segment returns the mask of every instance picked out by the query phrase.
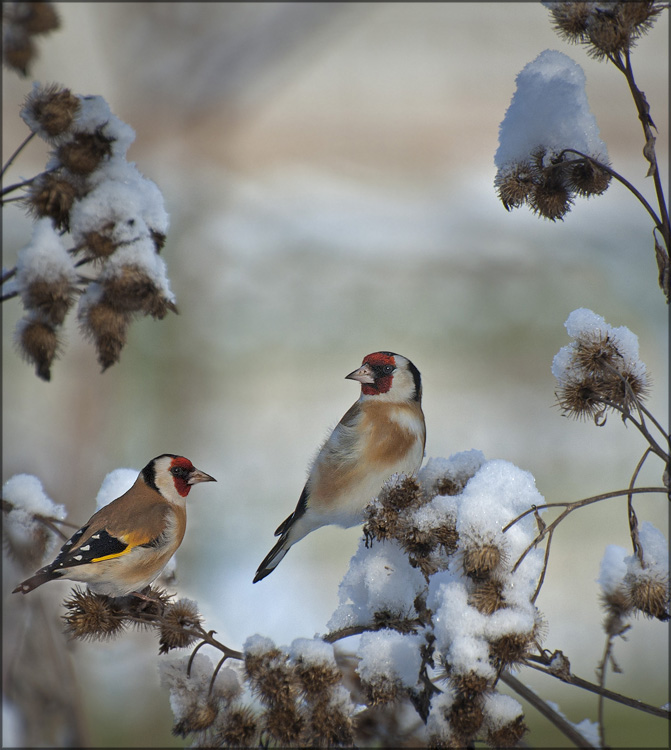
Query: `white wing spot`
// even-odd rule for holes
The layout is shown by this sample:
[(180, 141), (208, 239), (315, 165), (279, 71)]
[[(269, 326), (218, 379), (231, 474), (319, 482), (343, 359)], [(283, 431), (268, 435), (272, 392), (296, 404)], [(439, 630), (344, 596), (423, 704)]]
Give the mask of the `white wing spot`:
[(81, 546), (80, 549), (82, 551), (88, 551), (90, 549), (90, 545), (84, 545), (86, 546)]
[(78, 561), (82, 559), (83, 556), (81, 555), (75, 555), (73, 558), (73, 559)]
[(100, 537), (100, 533), (96, 533), (98, 534), (92, 535), (91, 539), (99, 539)]

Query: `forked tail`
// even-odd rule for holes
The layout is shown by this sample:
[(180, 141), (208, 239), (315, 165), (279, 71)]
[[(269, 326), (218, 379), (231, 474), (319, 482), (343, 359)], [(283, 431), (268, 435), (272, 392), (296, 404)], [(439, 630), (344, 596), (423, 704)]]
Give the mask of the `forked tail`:
[(292, 544), (289, 540), (289, 533), (284, 533), (275, 545), (266, 556), (259, 566), (253, 579), (253, 583), (260, 581), (271, 573), (281, 561), (289, 550)]

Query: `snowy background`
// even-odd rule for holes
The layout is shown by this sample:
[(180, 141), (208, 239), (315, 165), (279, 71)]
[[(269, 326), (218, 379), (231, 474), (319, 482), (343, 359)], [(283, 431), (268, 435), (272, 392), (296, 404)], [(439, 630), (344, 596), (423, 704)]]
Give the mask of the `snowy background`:
[[(623, 75), (555, 36), (543, 6), (528, 3), (130, 4), (60, 4), (63, 28), (39, 41), (40, 56), (28, 80), (3, 71), (3, 145), (5, 159), (28, 132), (17, 114), (33, 80), (63, 83), (76, 93), (101, 95), (138, 136), (127, 157), (162, 190), (172, 222), (163, 256), (181, 315), (134, 323), (120, 363), (101, 375), (92, 349), (69, 322), (67, 348), (46, 384), (15, 354), (11, 335), (22, 310), (17, 300), (3, 304), (3, 482), (18, 472), (34, 473), (75, 522), (89, 518), (103, 477), (118, 466), (139, 469), (160, 452), (182, 453), (219, 481), (191, 495), (188, 534), (178, 554), (178, 593), (197, 600), (209, 626), (233, 649), (257, 631), (282, 644), (323, 631), (338, 602), (338, 585), (359, 542), (359, 530), (321, 529), (296, 546), (269, 579), (252, 586), (255, 568), (273, 544), (273, 531), (295, 506), (313, 453), (359, 392), (345, 377), (371, 350), (390, 349), (411, 358), (423, 374), (428, 458), (476, 448), (532, 473), (546, 501), (570, 500), (626, 486), (644, 446), (637, 434), (612, 417), (604, 428), (564, 420), (553, 405), (552, 357), (568, 340), (563, 324), (572, 309), (589, 306), (614, 326), (626, 325), (639, 336), (640, 354), (653, 378), (652, 413), (667, 415), (667, 310), (658, 287), (648, 215), (626, 190), (613, 184), (603, 197), (579, 201), (563, 222), (543, 222), (523, 208), (507, 214), (493, 191), (498, 132), (521, 69), (547, 47), (569, 54), (586, 72), (588, 98), (613, 165), (651, 199), (640, 126)], [(556, 533), (547, 580), (538, 603), (548, 622), (545, 647), (563, 649), (577, 674), (591, 680), (604, 643), (596, 580), (606, 544), (629, 547), (625, 500), (611, 500), (574, 514)], [(165, 746), (174, 742), (167, 693), (159, 688), (153, 637), (136, 633), (109, 644), (78, 644), (72, 649), (88, 713), (92, 745)], [(640, 620), (615, 653), (625, 674), (610, 676), (608, 687), (655, 702), (667, 692), (667, 630), (659, 623)], [(634, 68), (659, 131), (658, 159), (668, 165), (668, 26), (664, 18), (634, 50)], [(576, 721), (596, 716), (596, 700), (542, 676), (524, 673), (521, 677)], [(11, 266), (30, 233), (30, 223), (15, 206), (3, 214), (3, 265)], [(13, 168), (10, 181), (34, 174), (45, 165), (45, 144), (33, 143)], [(639, 519), (668, 527), (659, 498), (637, 500)], [(69, 584), (53, 584), (44, 594), (56, 613)], [(611, 708), (612, 717), (630, 725), (638, 715)], [(533, 734), (532, 744), (553, 744), (554, 734)], [(659, 471), (648, 471), (643, 484), (659, 484)], [(4, 611), (21, 604), (5, 592)], [(654, 728), (647, 744), (666, 744)]]

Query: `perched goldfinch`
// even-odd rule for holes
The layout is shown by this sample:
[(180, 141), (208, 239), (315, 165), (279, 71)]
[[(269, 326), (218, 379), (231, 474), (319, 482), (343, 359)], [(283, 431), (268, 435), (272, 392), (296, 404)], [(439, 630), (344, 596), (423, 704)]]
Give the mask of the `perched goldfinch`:
[(128, 491), (95, 513), (63, 546), (54, 561), (17, 586), (13, 593), (20, 592), (25, 594), (46, 582), (63, 578), (86, 583), (93, 592), (114, 597), (140, 592), (158, 576), (182, 542), (186, 527), (186, 498), (193, 484), (216, 480), (209, 475), (195, 468), (188, 458), (165, 453), (149, 462)]
[(255, 583), (270, 574), (285, 556), (291, 546), (312, 531), (322, 526), (332, 524), (348, 527), (362, 522), (364, 509), (379, 493), (384, 482), (394, 473), (415, 474), (423, 461), (425, 441), (425, 421), (421, 406), (422, 387), (420, 373), (413, 363), (401, 355), (384, 351), (366, 355), (360, 368), (345, 377), (361, 383), (361, 397), (346, 413), (326, 441), (316, 457), (295, 510), (278, 528), (274, 534), (281, 538), (261, 563), (254, 578)]

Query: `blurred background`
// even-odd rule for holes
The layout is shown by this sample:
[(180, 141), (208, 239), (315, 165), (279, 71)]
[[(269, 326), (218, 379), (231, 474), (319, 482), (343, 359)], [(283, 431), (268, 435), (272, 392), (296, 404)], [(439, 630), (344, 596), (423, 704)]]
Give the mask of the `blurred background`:
[[(39, 56), (27, 80), (3, 69), (3, 153), (5, 160), (28, 133), (17, 113), (34, 80), (64, 84), (76, 93), (101, 95), (138, 136), (127, 157), (162, 190), (172, 222), (163, 254), (181, 315), (133, 323), (120, 363), (101, 375), (92, 349), (69, 320), (65, 352), (45, 384), (17, 354), (11, 338), (22, 307), (16, 299), (3, 304), (3, 482), (18, 472), (34, 474), (75, 523), (88, 519), (103, 476), (119, 466), (139, 469), (160, 452), (182, 453), (219, 480), (190, 497), (189, 529), (177, 557), (177, 594), (197, 600), (209, 628), (234, 649), (257, 631), (283, 645), (324, 631), (361, 530), (321, 529), (296, 546), (270, 578), (252, 586), (255, 569), (272, 545), (274, 529), (294, 508), (316, 449), (359, 393), (344, 377), (370, 352), (386, 348), (411, 358), (423, 374), (428, 458), (476, 448), (531, 472), (547, 502), (570, 500), (625, 487), (645, 447), (637, 432), (613, 416), (603, 428), (562, 418), (554, 403), (553, 356), (568, 340), (563, 324), (572, 309), (585, 306), (636, 333), (654, 385), (649, 408), (663, 422), (667, 414), (667, 310), (657, 279), (649, 216), (619, 183), (598, 198), (579, 200), (563, 222), (549, 223), (522, 209), (507, 214), (492, 188), (499, 126), (512, 96), (517, 73), (547, 47), (563, 51), (585, 68), (589, 99), (613, 166), (654, 202), (653, 183), (645, 178), (642, 131), (623, 75), (558, 38), (541, 3), (276, 3), (58, 3), (63, 28), (39, 40)], [(59, 604), (70, 585), (54, 584), (33, 594), (57, 629), (52, 649), (69, 651), (83, 708), (80, 726), (89, 746), (176, 746), (167, 692), (158, 687), (157, 643), (151, 634), (133, 632), (108, 644), (70, 644), (60, 635)], [(596, 580), (606, 544), (630, 547), (625, 499), (613, 499), (577, 512), (558, 529), (539, 606), (547, 621), (545, 647), (564, 650), (575, 673), (591, 681), (605, 643)], [(623, 673), (608, 676), (607, 687), (658, 705), (668, 700), (668, 629), (640, 618), (614, 651)], [(634, 50), (633, 65), (659, 133), (658, 158), (668, 185), (668, 19), (664, 16)], [(616, 705), (606, 706), (611, 745), (667, 746), (667, 724)], [(520, 678), (560, 707), (570, 720), (596, 719), (596, 697), (527, 670)], [(30, 235), (30, 222), (15, 205), (3, 214), (3, 265), (10, 268)], [(46, 144), (32, 142), (7, 176), (11, 183), (44, 169)], [(28, 603), (9, 596), (17, 575), (6, 565), (3, 601), (6, 632), (29, 615)], [(666, 532), (669, 514), (660, 495), (636, 500), (639, 521), (648, 519)], [(531, 745), (555, 746), (563, 740), (530, 711)], [(641, 485), (660, 485), (661, 465), (651, 460)], [(4, 655), (18, 647), (8, 636)]]

